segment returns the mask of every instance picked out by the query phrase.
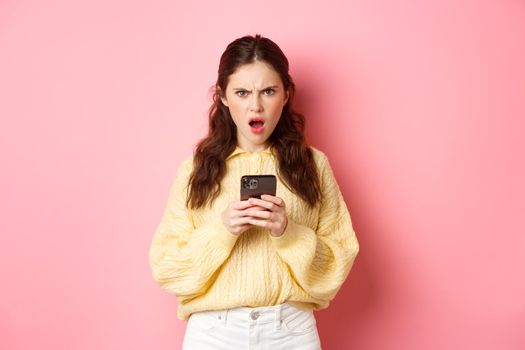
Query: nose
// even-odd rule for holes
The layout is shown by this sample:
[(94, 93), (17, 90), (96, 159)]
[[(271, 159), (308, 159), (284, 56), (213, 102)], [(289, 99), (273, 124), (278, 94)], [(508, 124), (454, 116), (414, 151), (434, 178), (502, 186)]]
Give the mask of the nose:
[(252, 97), (250, 107), (250, 111), (256, 112), (260, 112), (262, 108), (262, 106), (259, 95), (257, 94), (253, 94)]

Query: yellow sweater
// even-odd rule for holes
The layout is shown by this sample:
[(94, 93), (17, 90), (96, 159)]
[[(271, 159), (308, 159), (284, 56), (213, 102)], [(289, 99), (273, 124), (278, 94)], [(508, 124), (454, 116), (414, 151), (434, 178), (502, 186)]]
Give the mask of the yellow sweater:
[(306, 310), (317, 310), (326, 308), (337, 293), (348, 274), (359, 250), (359, 246), (347, 208), (326, 157), (322, 152), (312, 147), (314, 158), (319, 170), (323, 200), (312, 209), (302, 199), (291, 192), (278, 178), (277, 183), (277, 196), (284, 199), (288, 220), (286, 229), (281, 237), (272, 237), (268, 229), (254, 226), (239, 236), (231, 234), (222, 223), (221, 214), (231, 202), (240, 198), (240, 180), (242, 175), (276, 174), (277, 160), (271, 148), (253, 154), (238, 147), (226, 160), (227, 172), (221, 184), (221, 193), (211, 206), (191, 211), (185, 207), (187, 182), (193, 166), (193, 157), (188, 157), (179, 168), (171, 189), (164, 214), (153, 238), (149, 253), (150, 265), (155, 279), (165, 290), (176, 295), (179, 303), (177, 317), (186, 321), (193, 312), (246, 306), (251, 307), (268, 306), (287, 302)]

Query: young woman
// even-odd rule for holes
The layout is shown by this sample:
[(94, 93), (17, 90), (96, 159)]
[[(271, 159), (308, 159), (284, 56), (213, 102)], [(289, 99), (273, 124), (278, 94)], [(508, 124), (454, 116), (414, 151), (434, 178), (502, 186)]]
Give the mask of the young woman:
[[(167, 291), (176, 295), (179, 303), (177, 315), (180, 320), (188, 320), (183, 349), (285, 349), (318, 350), (321, 346), (313, 311), (327, 308), (349, 273), (359, 249), (350, 216), (326, 156), (319, 150), (306, 144), (304, 138), (304, 117), (292, 109), (295, 86), (288, 72), (288, 60), (278, 46), (267, 38), (256, 35), (242, 37), (229, 44), (221, 57), (209, 120), (209, 135), (199, 142), (193, 155), (187, 158), (179, 168), (169, 196), (165, 212), (154, 236), (150, 250), (150, 263), (155, 280)], [(264, 174), (277, 175), (277, 196), (265, 195), (240, 201), (241, 176)]]

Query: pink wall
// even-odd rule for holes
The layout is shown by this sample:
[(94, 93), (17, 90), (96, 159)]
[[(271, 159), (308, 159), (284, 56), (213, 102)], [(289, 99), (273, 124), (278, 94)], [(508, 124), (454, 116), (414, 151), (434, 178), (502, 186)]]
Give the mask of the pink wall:
[(255, 2), (125, 1), (5, 0), (0, 2), (0, 157), (2, 169), (0, 187), (0, 349), (179, 349), (185, 325), (175, 317), (176, 300), (158, 287), (151, 277), (147, 256), (152, 235), (160, 218), (177, 165), (205, 132), (210, 87), (214, 81), (219, 57), (228, 42), (245, 34), (261, 33), (275, 40), (288, 55), (298, 88), (297, 107), (307, 115), (311, 143), (328, 153), (351, 212), (362, 250), (347, 282), (329, 309), (316, 313), (325, 349), (525, 349), (525, 225), (523, 220), (525, 189), (525, 138), (525, 3), (516, 0), (398, 1), (322, 1), (308, 5), (303, 1), (267, 1)]

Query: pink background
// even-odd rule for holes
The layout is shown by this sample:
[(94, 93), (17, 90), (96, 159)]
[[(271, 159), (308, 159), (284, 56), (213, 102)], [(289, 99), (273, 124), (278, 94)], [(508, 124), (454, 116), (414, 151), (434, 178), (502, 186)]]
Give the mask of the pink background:
[(525, 2), (516, 0), (459, 0), (453, 1), (381, 0), (304, 2), (300, 1), (122, 1), (4, 0), (0, 2), (0, 216), (0, 349), (179, 349), (186, 324), (175, 317), (176, 300), (153, 281), (148, 264), (148, 247), (164, 208), (170, 186), (179, 163), (206, 132), (211, 87), (215, 80), (219, 58), (227, 43), (243, 35), (260, 33), (275, 40), (290, 58), (292, 74), (298, 87), (297, 108), (307, 115), (310, 142), (328, 154), (352, 216), (362, 249), (348, 280), (329, 309), (316, 313), (324, 349), (525, 349), (525, 296), (525, 182)]

